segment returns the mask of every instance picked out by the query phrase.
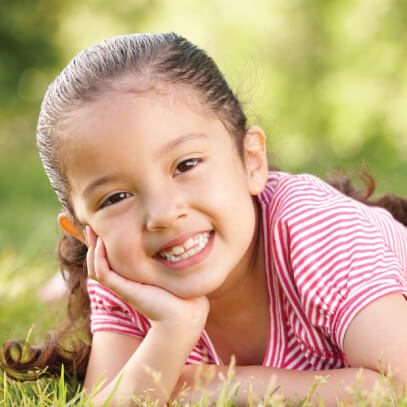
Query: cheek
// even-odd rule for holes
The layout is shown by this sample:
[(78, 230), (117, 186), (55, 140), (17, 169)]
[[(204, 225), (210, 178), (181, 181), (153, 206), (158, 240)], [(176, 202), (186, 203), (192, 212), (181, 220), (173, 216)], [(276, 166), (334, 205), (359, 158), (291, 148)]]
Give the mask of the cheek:
[(245, 179), (242, 174), (236, 172), (229, 171), (228, 176), (221, 179), (215, 175), (208, 180), (208, 187), (206, 192), (201, 194), (201, 203), (203, 199), (206, 205), (219, 220), (223, 219), (228, 222), (231, 222), (237, 225), (242, 221), (250, 221), (253, 211), (252, 199), (249, 192)]
[(107, 258), (111, 269), (127, 278), (139, 279), (138, 272), (139, 268), (135, 267), (143, 261), (143, 255), (140, 237), (136, 233), (132, 233), (130, 227), (121, 227), (117, 225), (105, 225), (103, 228), (95, 229), (96, 233), (102, 238), (105, 244), (107, 254)]

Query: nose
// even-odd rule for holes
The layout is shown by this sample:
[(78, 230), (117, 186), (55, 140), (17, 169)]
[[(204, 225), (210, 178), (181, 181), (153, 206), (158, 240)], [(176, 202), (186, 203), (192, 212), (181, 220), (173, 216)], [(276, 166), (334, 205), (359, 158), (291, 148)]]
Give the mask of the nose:
[(154, 193), (150, 193), (148, 198), (145, 202), (146, 209), (145, 226), (148, 231), (156, 231), (170, 228), (181, 219), (187, 217), (187, 206), (181, 195), (175, 191), (163, 190)]

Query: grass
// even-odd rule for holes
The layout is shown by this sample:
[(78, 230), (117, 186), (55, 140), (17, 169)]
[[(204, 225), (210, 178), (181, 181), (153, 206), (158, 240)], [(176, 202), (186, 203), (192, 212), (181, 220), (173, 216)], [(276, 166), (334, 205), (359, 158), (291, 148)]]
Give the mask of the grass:
[[(101, 385), (101, 379), (91, 394), (85, 394), (79, 383), (66, 377), (62, 368), (60, 378), (45, 378), (32, 382), (18, 382), (11, 380), (4, 372), (0, 380), (0, 406), (9, 407), (25, 406), (29, 407), (34, 406), (48, 407), (70, 406), (89, 407), (94, 405), (93, 399)], [(346, 401), (337, 401), (337, 407), (407, 407), (407, 394), (396, 395), (391, 380), (383, 376), (375, 384), (372, 391), (368, 392), (361, 389), (358, 385), (347, 389), (348, 396)], [(229, 370), (227, 376), (222, 378), (222, 384), (216, 392), (209, 393), (202, 390), (202, 397), (198, 402), (192, 403), (186, 402), (189, 389), (184, 389), (182, 397), (171, 402), (168, 406), (175, 407), (187, 406), (196, 407), (205, 407), (209, 406), (224, 407), (236, 407), (235, 399), (239, 391), (238, 383), (234, 381), (233, 365)], [(323, 377), (316, 376), (314, 382), (311, 386), (307, 395), (294, 401), (286, 401), (277, 387), (272, 386), (261, 399), (249, 391), (246, 406), (251, 407), (260, 407), (264, 406), (277, 407), (289, 406), (306, 407), (316, 406), (325, 407), (324, 401), (318, 396), (318, 386), (327, 381)], [(156, 405), (147, 398), (143, 400), (133, 397), (134, 404), (145, 407), (152, 407)], [(114, 395), (116, 388), (102, 406), (109, 406)]]
[(34, 341), (40, 341), (47, 331), (56, 328), (64, 317), (63, 300), (46, 305), (38, 300), (38, 292), (47, 279), (57, 271), (56, 265), (52, 255), (46, 256), (24, 256), (10, 248), (3, 248), (0, 253), (0, 344), (7, 340), (25, 338), (27, 331), (34, 323), (33, 336)]

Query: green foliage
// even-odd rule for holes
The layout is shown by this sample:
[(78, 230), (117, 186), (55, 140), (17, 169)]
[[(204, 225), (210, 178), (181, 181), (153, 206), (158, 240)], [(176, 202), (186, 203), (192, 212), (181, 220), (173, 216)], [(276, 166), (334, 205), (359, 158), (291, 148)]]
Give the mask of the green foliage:
[(20, 152), (20, 156), (0, 154), (0, 251), (5, 248), (24, 249), (25, 255), (30, 254), (42, 255), (51, 254), (59, 234), (56, 221), (59, 206), (54, 192), (49, 184), (37, 155), (33, 152), (29, 154), (24, 154)]
[(355, 163), (365, 160), (374, 168), (391, 169), (406, 163), (407, 145), (407, 119), (404, 113), (407, 99), (407, 56), (405, 23), (407, 15), (407, 3), (393, 0), (353, 1), (259, 0), (254, 4), (243, 1), (201, 0), (190, 2), (185, 0), (123, 1), (116, 3), (106, 1), (70, 2), (43, 0), (14, 2), (7, 0), (0, 5), (0, 110), (12, 115), (29, 110), (33, 115), (37, 112), (40, 98), (53, 75), (79, 50), (106, 37), (132, 31), (151, 31), (174, 30), (196, 42), (213, 55), (232, 84), (241, 93), (253, 122), (261, 117), (270, 137), (270, 146), (277, 154), (284, 169), (301, 170), (305, 167), (335, 165), (343, 159)]
[(18, 1), (4, 0), (0, 4), (0, 35), (1, 39), (0, 48), (0, 109), (8, 114), (28, 108), (24, 104), (38, 101), (38, 96), (35, 92), (36, 81), (41, 81), (41, 70), (48, 71), (60, 63), (60, 52), (53, 40), (53, 35), (57, 27), (58, 22), (57, 18), (64, 2), (60, 0), (22, 0)]

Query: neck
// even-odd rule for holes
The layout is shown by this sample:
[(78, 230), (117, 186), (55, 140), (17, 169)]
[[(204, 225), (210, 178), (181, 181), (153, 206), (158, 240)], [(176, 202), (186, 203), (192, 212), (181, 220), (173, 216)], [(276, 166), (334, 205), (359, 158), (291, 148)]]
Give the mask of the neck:
[(238, 266), (232, 271), (220, 289), (208, 297), (210, 304), (210, 313), (207, 320), (217, 324), (223, 324), (238, 319), (244, 319), (246, 315), (253, 315), (251, 311), (265, 301), (262, 295), (258, 294), (265, 291), (266, 280), (264, 268), (263, 239), (259, 219), (259, 209), (255, 202), (256, 219), (255, 230), (252, 241), (248, 249), (248, 254), (245, 261), (240, 262)]

